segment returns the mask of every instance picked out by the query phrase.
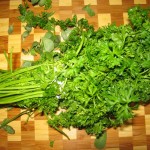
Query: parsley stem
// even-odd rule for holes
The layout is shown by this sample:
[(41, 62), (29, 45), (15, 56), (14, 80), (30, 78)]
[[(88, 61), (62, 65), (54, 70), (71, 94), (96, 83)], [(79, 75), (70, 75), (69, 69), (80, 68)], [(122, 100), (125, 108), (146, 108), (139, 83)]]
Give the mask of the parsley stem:
[(13, 70), (13, 61), (12, 63), (13, 59), (13, 47), (10, 52), (10, 57), (9, 61), (10, 71), (12, 74)]
[(150, 70), (149, 68), (140, 73), (141, 75), (145, 73)]
[(41, 97), (43, 97), (44, 91), (36, 91), (34, 92), (28, 93), (19, 95), (13, 96), (9, 98), (5, 97), (7, 98), (4, 98), (0, 99), (0, 104), (7, 104), (16, 102), (21, 101), (27, 99)]
[(11, 91), (13, 90), (9, 91), (0, 91), (0, 98), (3, 98), (7, 96), (7, 97), (10, 96), (21, 94), (35, 91), (40, 90), (39, 88), (34, 88), (34, 89), (20, 90), (15, 91), (17, 90), (15, 90)]
[(20, 74), (34, 69), (39, 67), (40, 66), (42, 65), (35, 65), (37, 66), (32, 66), (27, 68), (23, 68), (18, 70), (14, 70), (16, 71), (12, 73), (5, 76), (1, 78), (1, 75), (0, 78), (0, 82), (1, 82), (9, 78)]
[(76, 53), (76, 57), (78, 55), (82, 48), (84, 41), (85, 38), (83, 34), (81, 37), (81, 41)]
[(12, 90), (25, 89), (30, 89), (39, 88), (41, 86), (37, 85), (30, 85), (26, 86), (18, 86), (10, 87), (0, 88), (0, 91), (3, 90), (1, 91), (6, 90), (10, 90), (14, 89)]
[(34, 80), (34, 78), (30, 77), (32, 78), (27, 78), (23, 79), (15, 80), (7, 82), (5, 82), (5, 83), (0, 85), (0, 88), (14, 85), (20, 83), (18, 84), (28, 82)]
[(70, 140), (70, 139), (67, 134), (57, 127), (55, 126), (53, 126), (53, 128), (63, 135), (69, 140)]
[(25, 114), (26, 114), (30, 115), (28, 114), (32, 112), (30, 110), (26, 110), (22, 112), (10, 119), (8, 119), (4, 121), (0, 124), (0, 129), (7, 125), (9, 123), (15, 120)]

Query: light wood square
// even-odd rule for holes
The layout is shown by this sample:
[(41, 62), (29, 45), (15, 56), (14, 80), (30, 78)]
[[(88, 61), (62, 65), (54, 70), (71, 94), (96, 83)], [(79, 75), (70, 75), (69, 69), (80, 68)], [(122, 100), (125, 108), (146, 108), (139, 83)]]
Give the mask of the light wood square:
[(57, 34), (60, 33), (61, 30), (60, 26), (56, 26), (55, 29), (55, 31)]
[(123, 19), (124, 25), (129, 24), (128, 15), (128, 13), (124, 12), (123, 15)]
[[(60, 20), (60, 18), (59, 14), (54, 14), (53, 16), (56, 20)], [(61, 31), (60, 26), (56, 26), (55, 29), (56, 33), (60, 32)]]
[(13, 50), (13, 53), (21, 52), (21, 35), (19, 34), (15, 35), (9, 35), (8, 40), (8, 52), (12, 52), (10, 51)]
[(39, 140), (44, 141), (45, 140), (49, 140), (49, 138), (48, 133), (49, 135), (48, 129), (48, 125), (46, 120), (36, 120), (34, 121), (35, 125), (35, 140)]
[(9, 19), (7, 18), (0, 18), (0, 36), (7, 35), (8, 35)]
[(139, 106), (138, 110), (135, 110), (133, 111), (136, 116), (144, 116), (145, 115), (145, 111), (144, 106)]
[(135, 146), (134, 145), (133, 150), (148, 150), (147, 147), (148, 146)]
[(45, 33), (34, 33), (34, 41), (40, 42), (40, 40), (43, 36), (44, 38)]
[(87, 4), (93, 5), (97, 5), (97, 0), (84, 0), (84, 5), (89, 5)]
[[(23, 53), (21, 53), (21, 66), (23, 64), (24, 61), (33, 61), (34, 60), (34, 56), (30, 54), (23, 54)], [(25, 118), (23, 117), (23, 118)], [(24, 120), (24, 119), (23, 120)]]
[(6, 67), (8, 67), (6, 58), (5, 58), (4, 54), (0, 54), (0, 69), (7, 70), (8, 68)]
[(59, 6), (72, 6), (72, 0), (59, 0)]
[[(73, 140), (73, 139), (77, 139), (77, 130), (76, 129), (71, 127), (70, 130), (65, 128), (64, 127), (63, 131), (69, 138)], [(63, 138), (63, 139), (67, 139), (64, 135)]]
[[(1, 109), (0, 110), (0, 122), (4, 120), (6, 117), (7, 119), (7, 109), (5, 108)], [(1, 56), (1, 55), (0, 54), (0, 56)], [(1, 62), (1, 61), (0, 60), (0, 62)], [(1, 69), (1, 68), (0, 67), (0, 69)]]
[(91, 139), (96, 139), (96, 136), (91, 136)]
[(150, 135), (150, 115), (145, 115), (145, 122), (146, 126), (145, 124), (146, 128), (146, 135)]
[(19, 4), (22, 4), (22, 0), (10, 0), (9, 5), (10, 3), (9, 8), (12, 9), (18, 9)]
[(119, 131), (118, 129), (119, 133), (119, 137), (132, 137), (133, 136), (132, 131), (132, 125), (126, 125), (128, 126), (123, 125), (125, 126), (119, 127)]
[(109, 0), (109, 4), (112, 5), (122, 5), (122, 0)]
[(13, 127), (15, 131), (15, 134), (8, 134), (8, 141), (21, 141), (21, 122), (19, 121), (14, 121), (8, 124)]
[[(21, 121), (27, 121), (27, 119), (28, 119), (28, 121), (34, 121), (34, 114), (33, 114), (30, 117), (27, 114), (25, 114), (21, 116)], [(25, 111), (25, 109), (21, 109), (21, 112)], [(28, 117), (30, 118), (28, 119)]]
[(146, 0), (134, 0), (134, 4), (146, 4), (147, 3)]
[(107, 148), (104, 150), (121, 150), (118, 148)]
[(83, 18), (85, 18), (85, 14), (77, 14), (77, 19), (79, 20)]
[(106, 26), (111, 23), (111, 17), (110, 13), (105, 13), (101, 14), (98, 14), (98, 25), (99, 27)]

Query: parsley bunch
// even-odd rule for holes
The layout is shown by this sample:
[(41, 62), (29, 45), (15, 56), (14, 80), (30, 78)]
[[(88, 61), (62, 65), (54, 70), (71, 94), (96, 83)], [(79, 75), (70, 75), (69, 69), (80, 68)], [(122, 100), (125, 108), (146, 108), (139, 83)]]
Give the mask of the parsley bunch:
[(60, 60), (64, 67), (60, 76), (59, 80), (64, 83), (63, 90), (61, 94), (60, 105), (61, 108), (67, 110), (55, 116), (48, 122), (52, 127), (58, 126), (69, 127), (71, 126), (86, 130), (88, 134), (96, 135), (98, 137), (108, 128), (117, 126), (122, 124), (126, 121), (134, 116), (132, 110), (137, 108), (141, 102), (147, 103), (150, 98), (150, 83), (149, 79), (150, 75), (149, 50), (149, 43), (143, 42), (139, 42), (144, 38), (140, 36), (145, 32), (146, 33), (145, 40), (149, 39), (149, 33), (144, 27), (140, 30), (133, 30), (130, 25), (117, 27), (117, 26), (113, 24), (95, 31), (91, 26), (82, 28), (79, 26), (75, 27), (71, 32), (67, 40), (59, 45), (60, 47)]

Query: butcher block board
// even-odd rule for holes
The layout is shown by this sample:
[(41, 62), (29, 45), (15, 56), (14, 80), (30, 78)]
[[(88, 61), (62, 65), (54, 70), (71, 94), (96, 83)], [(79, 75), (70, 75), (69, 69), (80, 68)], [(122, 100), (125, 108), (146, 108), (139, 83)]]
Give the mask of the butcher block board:
[[(13, 135), (8, 134), (2, 130), (0, 130), (0, 150), (97, 150), (94, 146), (94, 141), (95, 137), (90, 136), (86, 134), (85, 130), (71, 129), (72, 130), (63, 129), (64, 132), (69, 136), (71, 140), (67, 140), (64, 136), (48, 126), (45, 117), (41, 116), (32, 116), (26, 125), (26, 115), (21, 117), (10, 124), (15, 129), (16, 133)], [(58, 19), (65, 19), (71, 17), (75, 14), (80, 18), (87, 18), (90, 23), (94, 25), (96, 29), (99, 27), (115, 22), (117, 25), (126, 24), (128, 23), (128, 19), (127, 10), (131, 7), (139, 4), (143, 7), (150, 6), (150, 0), (53, 0), (52, 10), (55, 11), (54, 17)], [(17, 18), (19, 15), (18, 9), (18, 5), (22, 3), (22, 0), (0, 0), (0, 69), (8, 69), (7, 63), (3, 53), (4, 49), (9, 55), (12, 48), (13, 50), (13, 69), (17, 68), (21, 65), (24, 60), (30, 60), (37, 59), (33, 57), (24, 55), (21, 51), (23, 47), (25, 49), (29, 49), (33, 41), (39, 41), (42, 36), (44, 35), (45, 31), (38, 29), (34, 29), (30, 35), (23, 42), (21, 39), (21, 35), (24, 31), (23, 24)], [(135, 111), (136, 117), (127, 125), (122, 126), (115, 129), (112, 128), (107, 130), (107, 144), (105, 150), (150, 150), (150, 104), (145, 106), (140, 106), (139, 110)], [(11, 110), (1, 109), (0, 112), (0, 122), (7, 117), (13, 117), (23, 110), (21, 110), (16, 108)], [(95, 11), (96, 15), (92, 17), (88, 16), (82, 9), (86, 4), (91, 4), (91, 8)], [(10, 25), (14, 25), (14, 32), (10, 35), (8, 35), (8, 28)], [(44, 10), (43, 8), (36, 7), (31, 9), (37, 13)], [(50, 143), (54, 141), (53, 147), (50, 147)], [(60, 31), (58, 28), (57, 30), (58, 34)]]

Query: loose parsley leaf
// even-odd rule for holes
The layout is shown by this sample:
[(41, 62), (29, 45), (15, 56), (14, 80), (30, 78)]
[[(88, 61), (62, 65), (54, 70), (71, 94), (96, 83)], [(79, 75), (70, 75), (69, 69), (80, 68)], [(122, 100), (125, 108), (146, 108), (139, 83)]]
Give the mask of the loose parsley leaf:
[(15, 131), (11, 126), (7, 125), (2, 128), (8, 133), (11, 134), (15, 134)]
[(85, 6), (82, 8), (82, 9), (87, 12), (89, 16), (95, 16), (95, 12), (91, 9), (91, 5), (89, 4)]
[(38, 3), (40, 1), (38, 0), (31, 0), (32, 5), (34, 5)]
[(56, 141), (50, 141), (50, 147), (53, 147), (54, 146), (54, 142)]
[(12, 25), (10, 25), (8, 29), (8, 34), (11, 34), (14, 30), (14, 26)]
[(96, 148), (99, 149), (103, 149), (105, 147), (107, 138), (107, 133), (105, 131), (99, 138), (95, 139), (95, 142), (94, 143)]

